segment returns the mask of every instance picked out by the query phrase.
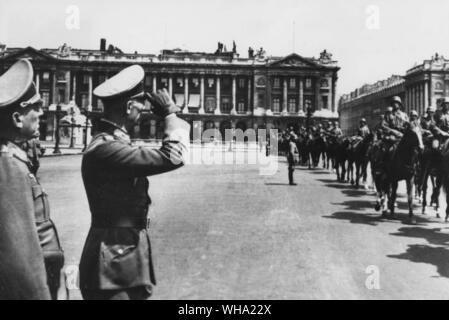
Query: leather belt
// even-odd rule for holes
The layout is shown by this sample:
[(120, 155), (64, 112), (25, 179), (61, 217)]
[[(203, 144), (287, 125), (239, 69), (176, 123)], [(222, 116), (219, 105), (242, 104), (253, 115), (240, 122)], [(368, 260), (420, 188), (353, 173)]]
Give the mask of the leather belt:
[(133, 217), (122, 215), (94, 215), (92, 218), (92, 228), (127, 228), (144, 229), (148, 229), (150, 221), (148, 217)]

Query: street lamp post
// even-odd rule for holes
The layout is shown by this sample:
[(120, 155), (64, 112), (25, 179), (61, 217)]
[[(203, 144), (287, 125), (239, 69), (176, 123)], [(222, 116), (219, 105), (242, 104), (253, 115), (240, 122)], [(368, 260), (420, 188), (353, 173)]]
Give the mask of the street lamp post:
[(60, 147), (60, 127), (59, 123), (60, 121), (60, 117), (62, 113), (61, 109), (61, 105), (58, 104), (56, 107), (55, 116), (56, 120), (55, 131), (55, 145), (54, 149), (53, 154), (61, 154)]

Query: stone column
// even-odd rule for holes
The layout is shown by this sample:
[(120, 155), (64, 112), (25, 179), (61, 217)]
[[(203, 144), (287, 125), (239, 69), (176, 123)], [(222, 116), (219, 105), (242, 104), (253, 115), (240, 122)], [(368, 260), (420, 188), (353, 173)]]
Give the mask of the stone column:
[(172, 98), (173, 94), (173, 78), (170, 74), (169, 76), (168, 83), (168, 88), (169, 94)]
[(299, 105), (298, 103), (299, 108), (298, 112), (305, 112), (304, 103), (304, 83), (303, 78), (300, 78), (299, 81)]
[(217, 76), (216, 79), (216, 107), (214, 111), (214, 114), (219, 115), (221, 114), (220, 106), (221, 98), (221, 87), (220, 76)]
[(152, 85), (152, 89), (154, 92), (157, 91), (157, 79), (156, 74), (153, 74)]
[(185, 75), (184, 80), (184, 107), (182, 111), (183, 114), (187, 114), (188, 113), (188, 109), (189, 93), (188, 89), (189, 87), (189, 80), (188, 75)]
[(283, 81), (283, 95), (282, 110), (282, 114), (284, 114), (284, 115), (288, 113), (287, 107), (288, 103), (288, 87), (287, 78), (284, 78)]
[(251, 81), (251, 77), (248, 77), (247, 81), (248, 85), (248, 89), (247, 104), (247, 112), (245, 112), (249, 115), (253, 113), (254, 108), (255, 107), (251, 105), (252, 89)]
[(332, 89), (332, 112), (335, 113), (336, 111), (336, 104), (337, 106), (336, 99), (336, 93), (337, 77), (334, 82), (333, 80), (331, 91)]
[(315, 110), (321, 110), (320, 89), (320, 77), (316, 77), (315, 80)]
[(88, 111), (92, 111), (92, 101), (93, 83), (92, 74), (90, 73), (88, 77), (89, 82), (88, 83)]
[(65, 95), (64, 100), (65, 98), (65, 102), (67, 105), (70, 101), (70, 89), (71, 77), (71, 73), (70, 71), (66, 71), (65, 76), (66, 86), (65, 91)]
[(424, 84), (424, 107), (426, 111), (429, 106), (429, 85), (427, 79)]
[(327, 109), (330, 111), (332, 111), (332, 107), (333, 93), (332, 91), (333, 85), (332, 77), (330, 77), (328, 78), (329, 86), (329, 91), (327, 105)]
[(272, 111), (272, 98), (271, 89), (272, 82), (270, 77), (268, 75), (266, 83), (266, 101), (265, 99), (266, 105), (265, 115), (270, 116), (273, 114)]
[(230, 113), (231, 115), (235, 115), (237, 113), (236, 110), (236, 75), (232, 76), (232, 108)]
[(204, 114), (205, 112), (204, 108), (205, 94), (204, 79), (204, 75), (201, 75), (200, 78), (200, 107), (198, 113), (200, 114)]
[(53, 71), (52, 74), (52, 102), (53, 104), (57, 104), (58, 102), (58, 95), (56, 91), (56, 71)]
[(73, 75), (72, 86), (73, 90), (72, 95), (72, 100), (76, 102), (76, 97), (77, 85), (77, 81), (76, 74)]
[(38, 93), (40, 89), (40, 77), (39, 73), (36, 72), (35, 82), (35, 86)]

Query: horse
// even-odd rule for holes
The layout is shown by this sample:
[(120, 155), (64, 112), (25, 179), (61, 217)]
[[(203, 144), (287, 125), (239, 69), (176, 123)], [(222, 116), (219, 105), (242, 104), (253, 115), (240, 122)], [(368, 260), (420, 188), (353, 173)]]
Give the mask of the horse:
[[(360, 137), (353, 139), (353, 143), (351, 144), (351, 148), (349, 158), (349, 170), (351, 174), (351, 184), (359, 188), (360, 182), (360, 178), (363, 178), (363, 182), (366, 186), (367, 178), (367, 167), (369, 162), (368, 151), (370, 146), (374, 139), (374, 135), (371, 133), (362, 138)], [(355, 164), (356, 178), (354, 182), (353, 175), (353, 167)]]
[(372, 143), (368, 151), (368, 155), (369, 161), (371, 165), (371, 173), (376, 190), (377, 199), (375, 206), (375, 211), (382, 211), (382, 216), (386, 216), (388, 209), (387, 202), (390, 191), (390, 187), (388, 181), (387, 174), (385, 166), (385, 155), (387, 151), (385, 144), (380, 139)]
[(446, 211), (445, 222), (448, 222), (449, 218), (449, 140), (446, 140), (443, 144), (441, 148), (441, 155), (442, 161), (441, 166), (442, 182), (446, 195), (446, 205), (447, 203)]
[(442, 184), (442, 178), (443, 160), (441, 152), (439, 148), (439, 141), (435, 139), (429, 139), (429, 143), (425, 144), (424, 152), (420, 158), (420, 168), (417, 183), (418, 194), (422, 192), (422, 214), (426, 214), (428, 180), (431, 179), (433, 190), (430, 205), (435, 205), (436, 217), (439, 218), (439, 197)]
[(398, 181), (405, 180), (407, 189), (407, 193), (409, 212), (409, 217), (410, 223), (415, 224), (416, 220), (413, 213), (413, 185), (420, 153), (424, 148), (421, 131), (418, 126), (407, 124), (402, 138), (390, 148), (387, 153), (387, 160), (385, 164), (389, 187), (390, 195), (389, 193), (388, 205), (392, 218), (395, 213), (395, 204), (397, 196)]
[(316, 168), (319, 164), (321, 154), (324, 152), (326, 143), (324, 137), (320, 135), (320, 136), (312, 138), (310, 146), (310, 152), (312, 160), (313, 167)]
[(338, 138), (335, 142), (335, 151), (334, 155), (335, 159), (335, 164), (334, 162), (337, 177), (337, 181), (341, 182), (345, 182), (346, 170), (346, 163), (347, 161), (350, 148), (350, 142), (348, 138), (346, 138), (340, 137), (342, 138)]

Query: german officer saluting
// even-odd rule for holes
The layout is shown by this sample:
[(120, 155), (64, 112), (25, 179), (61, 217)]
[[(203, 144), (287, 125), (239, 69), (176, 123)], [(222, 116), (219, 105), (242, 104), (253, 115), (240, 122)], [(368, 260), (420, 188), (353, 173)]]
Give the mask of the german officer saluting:
[(31, 63), (27, 60), (23, 59), (17, 62), (4, 74), (0, 78), (0, 260), (0, 299), (50, 299), (50, 292), (48, 287), (44, 259), (36, 226), (36, 216), (43, 216), (45, 195), (31, 170), (31, 165), (26, 153), (19, 146), (24, 142), (39, 135), (39, 118), (42, 114), (40, 97), (33, 82), (33, 71)]
[[(143, 93), (144, 70), (139, 66), (135, 65), (125, 69), (99, 86), (94, 91), (94, 95), (102, 100), (104, 107), (104, 118), (100, 120), (99, 127), (85, 153), (82, 162), (82, 174), (92, 216), (92, 224), (84, 248), (80, 264), (80, 288), (85, 299), (148, 299), (155, 281), (151, 257), (150, 241), (147, 226), (147, 214), (150, 201), (148, 194), (148, 176), (170, 171), (181, 167), (185, 161), (186, 149), (189, 139), (190, 126), (176, 116), (175, 112), (179, 111), (165, 89), (152, 94)], [(124, 125), (127, 121), (127, 102), (145, 94), (153, 105), (153, 113), (163, 118), (165, 122), (165, 136), (161, 149), (154, 149), (131, 146)]]

